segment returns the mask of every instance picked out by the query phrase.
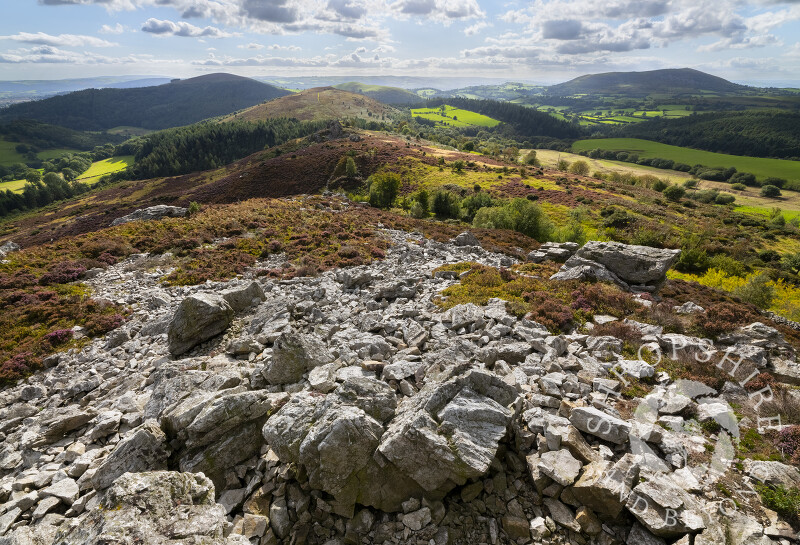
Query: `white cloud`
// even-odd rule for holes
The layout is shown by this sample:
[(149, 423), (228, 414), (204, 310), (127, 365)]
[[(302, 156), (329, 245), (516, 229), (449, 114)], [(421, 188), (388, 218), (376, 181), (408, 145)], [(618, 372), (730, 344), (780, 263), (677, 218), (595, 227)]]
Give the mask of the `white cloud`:
[(489, 27), (493, 26), (492, 24), (485, 21), (480, 21), (465, 28), (463, 33), (467, 36), (473, 36), (477, 34), (482, 30)]
[(62, 34), (57, 36), (51, 35), (41, 32), (33, 33), (21, 32), (17, 34), (6, 36), (0, 36), (0, 39), (11, 40), (23, 43), (61, 47), (81, 47), (85, 46), (94, 47), (108, 47), (117, 46), (118, 44), (105, 40), (91, 36), (84, 35)]
[(234, 34), (228, 33), (215, 27), (209, 26), (202, 28), (193, 25), (182, 21), (177, 23), (167, 20), (161, 20), (154, 18), (150, 18), (142, 25), (141, 31), (154, 34), (161, 36), (200, 37), (221, 38), (233, 36)]
[(102, 34), (121, 34), (125, 32), (125, 28), (121, 23), (116, 23), (113, 27), (106, 24), (102, 26), (99, 32)]

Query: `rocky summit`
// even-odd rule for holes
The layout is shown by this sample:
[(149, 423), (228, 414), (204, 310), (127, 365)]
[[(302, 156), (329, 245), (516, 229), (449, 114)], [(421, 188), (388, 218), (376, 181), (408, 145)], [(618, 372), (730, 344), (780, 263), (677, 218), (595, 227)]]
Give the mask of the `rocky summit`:
[[(504, 271), (517, 263), (509, 257), (484, 250), (471, 232), (441, 243), (418, 234), (386, 229), (381, 233), (391, 244), (383, 261), (274, 282), (249, 272), (229, 282), (209, 282), (193, 287), (170, 287), (160, 282), (166, 271), (147, 254), (136, 254), (86, 279), (96, 297), (130, 306), (132, 315), (119, 329), (47, 359), (48, 368), (0, 391), (0, 545), (166, 544), (363, 544), (787, 545), (798, 541), (792, 516), (765, 506), (762, 486), (789, 493), (800, 485), (797, 467), (756, 453), (759, 432), (775, 426), (779, 412), (798, 405), (797, 390), (781, 387), (781, 406), (775, 405), (779, 382), (800, 379), (795, 353), (769, 316), (710, 340), (674, 332), (668, 325), (598, 314), (587, 323), (558, 333), (495, 297), (449, 305), (444, 291), (481, 274), (476, 265)], [(590, 242), (583, 246), (550, 244), (531, 254), (530, 261), (564, 263), (552, 279), (565, 282), (609, 281), (623, 291), (639, 292), (632, 304), (645, 308), (659, 304), (659, 291), (679, 252), (615, 243)], [(719, 388), (669, 370), (712, 360)], [(687, 303), (674, 311), (681, 316), (701, 315), (703, 307)]]

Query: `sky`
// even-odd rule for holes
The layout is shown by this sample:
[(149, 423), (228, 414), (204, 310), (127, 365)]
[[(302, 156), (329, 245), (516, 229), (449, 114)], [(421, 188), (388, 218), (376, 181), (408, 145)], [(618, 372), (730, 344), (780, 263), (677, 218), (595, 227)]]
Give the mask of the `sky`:
[(214, 72), (267, 77), (290, 76), (378, 75), (483, 77), (551, 84), (587, 73), (691, 67), (742, 83), (783, 85), (800, 81), (800, 0), (547, 0), (492, 2), (485, 0), (5, 0), (0, 27), (0, 80), (72, 78), (129, 75), (188, 77)]

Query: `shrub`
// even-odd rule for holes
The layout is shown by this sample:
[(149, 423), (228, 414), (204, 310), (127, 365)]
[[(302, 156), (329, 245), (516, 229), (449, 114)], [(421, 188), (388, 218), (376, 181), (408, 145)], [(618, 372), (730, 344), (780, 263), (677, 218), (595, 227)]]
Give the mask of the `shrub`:
[(490, 195), (485, 192), (478, 192), (463, 199), (461, 203), (461, 207), (464, 220), (470, 222), (474, 219), (475, 215), (479, 209), (493, 206), (494, 202)]
[(760, 308), (765, 309), (770, 307), (775, 296), (775, 289), (770, 283), (770, 279), (768, 275), (762, 273), (751, 278), (747, 283), (740, 287), (735, 289), (733, 293), (745, 302), (752, 304)]
[(58, 262), (51, 268), (49, 272), (44, 274), (39, 280), (40, 285), (55, 284), (61, 284), (75, 281), (80, 278), (83, 273), (87, 270), (82, 264), (72, 261)]
[(473, 226), (477, 228), (490, 228), (511, 229), (526, 235), (539, 241), (546, 241), (551, 239), (553, 232), (553, 226), (549, 219), (539, 205), (525, 199), (516, 198), (500, 207), (489, 207), (479, 209), (473, 221)]
[(764, 505), (778, 513), (782, 518), (794, 526), (800, 525), (800, 489), (794, 488), (787, 488), (782, 485), (773, 486), (757, 483), (756, 488)]
[(739, 183), (735, 183), (730, 187), (734, 190), (740, 191), (744, 191), (748, 188), (745, 184)]
[(434, 195), (431, 208), (438, 218), (459, 218), (460, 214), (460, 198), (455, 194), (449, 191), (443, 190), (439, 190)]
[(780, 188), (774, 185), (766, 185), (761, 188), (760, 194), (762, 197), (771, 198), (779, 197), (782, 194)]
[(401, 183), (400, 177), (394, 173), (380, 173), (372, 176), (369, 192), (369, 204), (375, 207), (386, 209), (390, 207), (397, 196)]
[(587, 162), (582, 160), (578, 160), (572, 164), (569, 168), (569, 172), (578, 175), (582, 176), (586, 176), (589, 172), (589, 166)]
[(726, 193), (720, 193), (716, 198), (714, 202), (719, 205), (726, 205), (731, 204), (736, 201), (736, 196)]
[(663, 193), (666, 198), (671, 201), (676, 202), (680, 201), (684, 197), (685, 193), (685, 189), (676, 185), (672, 185), (664, 190)]
[(357, 166), (353, 157), (348, 156), (346, 160), (345, 173), (348, 178), (352, 178), (356, 177), (358, 173)]
[(696, 273), (703, 272), (709, 268), (709, 261), (706, 251), (694, 246), (682, 248), (682, 251), (678, 261), (675, 265), (675, 269), (681, 272), (692, 273)]
[(557, 163), (557, 169), (560, 171), (566, 171), (569, 169), (570, 163), (564, 159), (559, 159)]
[(765, 186), (771, 185), (776, 187), (781, 188), (785, 187), (787, 183), (786, 179), (775, 177), (769, 177), (764, 179), (762, 185)]
[(536, 150), (532, 150), (527, 153), (523, 161), (525, 165), (535, 166), (539, 166), (539, 160), (537, 159)]
[(793, 465), (800, 465), (800, 426), (796, 425), (784, 427), (778, 434), (776, 445), (785, 455)]
[(188, 209), (188, 213), (190, 216), (195, 214), (201, 211), (202, 207), (198, 202), (194, 201), (192, 201), (189, 206)]
[(426, 209), (417, 201), (413, 201), (413, 202), (410, 208), (409, 213), (412, 217), (418, 219), (425, 218), (428, 214)]
[(709, 267), (717, 269), (730, 276), (744, 276), (746, 273), (746, 268), (742, 262), (724, 254), (718, 254), (711, 257), (708, 261)]
[(753, 174), (745, 172), (738, 172), (729, 178), (729, 183), (743, 185), (756, 186), (756, 178)]
[(659, 192), (663, 192), (669, 185), (665, 182), (662, 180), (658, 180), (652, 184), (652, 189)]
[(462, 160), (457, 160), (452, 163), (452, 169), (456, 172), (461, 173), (463, 170), (465, 166), (465, 162)]

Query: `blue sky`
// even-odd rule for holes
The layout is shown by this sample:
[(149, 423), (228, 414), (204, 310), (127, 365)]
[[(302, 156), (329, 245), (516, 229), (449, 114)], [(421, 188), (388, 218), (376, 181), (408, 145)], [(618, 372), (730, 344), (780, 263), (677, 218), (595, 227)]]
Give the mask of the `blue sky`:
[(550, 83), (588, 73), (692, 66), (739, 82), (778, 83), (800, 80), (800, 0), (607, 0), (546, 0), (498, 2), (479, 0), (6, 0), (0, 25), (0, 79), (47, 79), (130, 74), (184, 77), (223, 71), (249, 76), (366, 75), (477, 76)]

